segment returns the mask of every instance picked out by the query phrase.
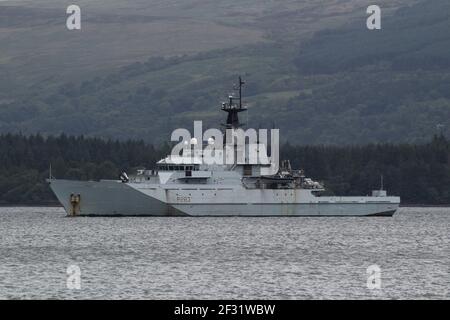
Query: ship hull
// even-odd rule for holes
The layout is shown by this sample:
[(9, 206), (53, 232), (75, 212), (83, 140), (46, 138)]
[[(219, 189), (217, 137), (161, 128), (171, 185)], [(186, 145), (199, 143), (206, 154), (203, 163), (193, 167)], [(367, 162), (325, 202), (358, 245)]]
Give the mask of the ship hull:
[[(175, 197), (173, 191), (156, 187), (143, 188), (139, 189), (131, 184), (105, 180), (99, 182), (62, 180), (53, 179), (48, 181), (51, 188), (69, 215), (84, 216), (255, 216), (392, 216), (398, 208), (400, 199), (396, 197), (379, 198), (375, 197), (322, 197), (318, 199), (304, 199), (300, 196), (285, 200), (268, 197), (268, 191), (275, 194), (273, 190), (255, 191), (247, 195), (242, 193), (251, 191), (241, 190), (237, 191), (241, 196), (231, 195), (227, 202), (219, 202), (216, 198), (212, 197), (205, 199), (205, 193), (201, 193), (203, 201), (199, 203), (191, 202), (185, 203), (175, 202), (174, 197), (183, 201), (191, 198), (187, 196)], [(79, 202), (75, 206), (71, 201), (71, 195), (79, 195)], [(237, 199), (250, 199), (244, 202), (238, 202)], [(225, 193), (222, 198), (227, 198)]]
[[(137, 191), (126, 184), (115, 181), (102, 181), (98, 182), (92, 181), (83, 181), (61, 180), (53, 179), (49, 181), (52, 190), (64, 208), (68, 215), (85, 216), (182, 216), (186, 214), (163, 202)], [(80, 203), (74, 208), (70, 201), (71, 194), (80, 196)]]
[(185, 212), (190, 216), (253, 216), (257, 217), (270, 216), (302, 216), (309, 217), (320, 216), (324, 217), (341, 216), (393, 216), (398, 206), (383, 204), (348, 204), (344, 205), (324, 204), (320, 204), (316, 206), (312, 206), (308, 204), (271, 204), (265, 205), (253, 204), (231, 205), (221, 204), (212, 206), (204, 210), (204, 205), (193, 205), (188, 208), (183, 208), (183, 206), (176, 206)]

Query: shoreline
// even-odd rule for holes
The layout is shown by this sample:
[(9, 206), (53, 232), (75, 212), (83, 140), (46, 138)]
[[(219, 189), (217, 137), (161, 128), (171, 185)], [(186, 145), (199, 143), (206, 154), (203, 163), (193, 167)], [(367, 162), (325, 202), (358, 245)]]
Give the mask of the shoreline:
[(0, 204), (0, 208), (11, 207), (47, 207), (51, 208), (56, 207), (63, 207), (61, 204), (57, 203), (49, 203), (41, 204), (43, 203), (38, 203), (36, 204)]
[[(63, 207), (61, 204), (52, 202), (50, 203), (40, 203), (32, 204), (34, 203), (28, 204), (30, 203), (24, 204), (0, 204), (0, 208), (13, 207), (18, 207), (16, 208), (23, 207), (48, 207), (50, 208)], [(440, 204), (436, 205), (430, 204), (405, 204), (398, 207), (403, 208), (450, 208), (450, 204)]]

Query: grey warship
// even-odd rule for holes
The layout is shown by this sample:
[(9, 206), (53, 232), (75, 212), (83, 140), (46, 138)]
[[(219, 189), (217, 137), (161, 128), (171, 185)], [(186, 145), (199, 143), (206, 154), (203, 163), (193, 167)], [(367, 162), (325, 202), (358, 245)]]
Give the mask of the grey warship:
[[(396, 196), (388, 196), (384, 190), (374, 190), (371, 196), (326, 196), (320, 195), (326, 190), (322, 184), (306, 177), (302, 170), (293, 170), (287, 160), (282, 161), (277, 173), (266, 175), (261, 164), (242, 164), (237, 162), (220, 165), (214, 164), (205, 164), (201, 159), (201, 155), (192, 156), (184, 154), (182, 163), (172, 155), (158, 161), (152, 170), (141, 169), (129, 177), (126, 173), (122, 173), (119, 180), (80, 181), (57, 179), (50, 176), (47, 182), (69, 216), (292, 216), (392, 216), (399, 207), (400, 198)], [(238, 115), (247, 108), (242, 104), (242, 87), (244, 83), (239, 77), (239, 97), (230, 96), (228, 103), (223, 103), (221, 109), (227, 113), (225, 128), (232, 129), (241, 127)]]

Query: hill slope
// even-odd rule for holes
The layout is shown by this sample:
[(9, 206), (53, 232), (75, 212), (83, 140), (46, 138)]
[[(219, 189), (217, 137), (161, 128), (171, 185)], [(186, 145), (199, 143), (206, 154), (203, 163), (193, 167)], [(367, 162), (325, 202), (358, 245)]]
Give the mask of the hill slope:
[[(191, 47), (180, 46), (183, 50), (173, 51), (175, 40), (166, 52), (156, 52), (150, 59), (143, 48), (139, 57), (126, 52), (135, 52), (134, 38), (119, 45), (123, 56), (115, 58), (92, 49), (73, 63), (77, 72), (66, 72), (57, 63), (46, 73), (33, 63), (34, 72), (25, 72), (11, 62), (0, 64), (5, 71), (20, 70), (20, 76), (1, 80), (3, 99), (0, 103), (0, 131), (83, 134), (119, 138), (141, 138), (153, 142), (166, 141), (174, 127), (192, 127), (192, 120), (202, 119), (215, 127), (223, 118), (218, 106), (239, 73), (249, 81), (245, 92), (250, 106), (248, 115), (242, 115), (251, 127), (276, 125), (281, 128), (283, 137), (294, 143), (362, 143), (374, 141), (426, 141), (439, 128), (448, 134), (450, 127), (449, 61), (450, 43), (448, 39), (450, 5), (447, 0), (425, 1), (406, 7), (412, 1), (385, 1), (381, 3), (383, 10), (383, 30), (370, 32), (365, 27), (365, 7), (371, 3), (362, 1), (289, 1), (283, 2), (247, 0), (245, 7), (239, 0), (219, 4), (215, 1), (162, 2), (155, 9), (152, 16), (144, 1), (132, 1), (134, 10), (127, 8), (121, 17), (101, 10), (102, 0), (97, 0), (86, 21), (123, 25), (143, 23), (145, 31), (156, 20), (164, 24), (175, 19), (184, 27), (192, 23), (208, 23), (235, 29), (218, 31), (205, 24), (201, 29), (187, 28), (198, 38), (188, 38)], [(218, 45), (197, 33), (207, 29), (213, 38), (225, 39), (223, 33), (232, 32), (231, 41)], [(162, 27), (170, 45), (170, 36), (178, 33)], [(88, 37), (94, 43), (104, 37), (100, 35)], [(103, 46), (114, 47), (106, 37)], [(46, 10), (55, 10), (50, 1)], [(3, 61), (11, 61), (7, 54)]]

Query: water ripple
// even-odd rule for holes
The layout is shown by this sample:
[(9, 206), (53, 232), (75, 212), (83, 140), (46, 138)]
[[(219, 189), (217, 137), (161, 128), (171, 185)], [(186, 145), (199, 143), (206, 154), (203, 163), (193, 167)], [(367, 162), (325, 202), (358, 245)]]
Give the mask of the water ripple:
[[(66, 218), (61, 208), (0, 208), (0, 299), (7, 299), (191, 299), (405, 299), (449, 299), (450, 269), (450, 208), (404, 208), (392, 218), (179, 218)], [(373, 263), (381, 267), (382, 286), (381, 290), (368, 290), (366, 268)], [(66, 268), (73, 263), (81, 268), (81, 290), (68, 290)]]

